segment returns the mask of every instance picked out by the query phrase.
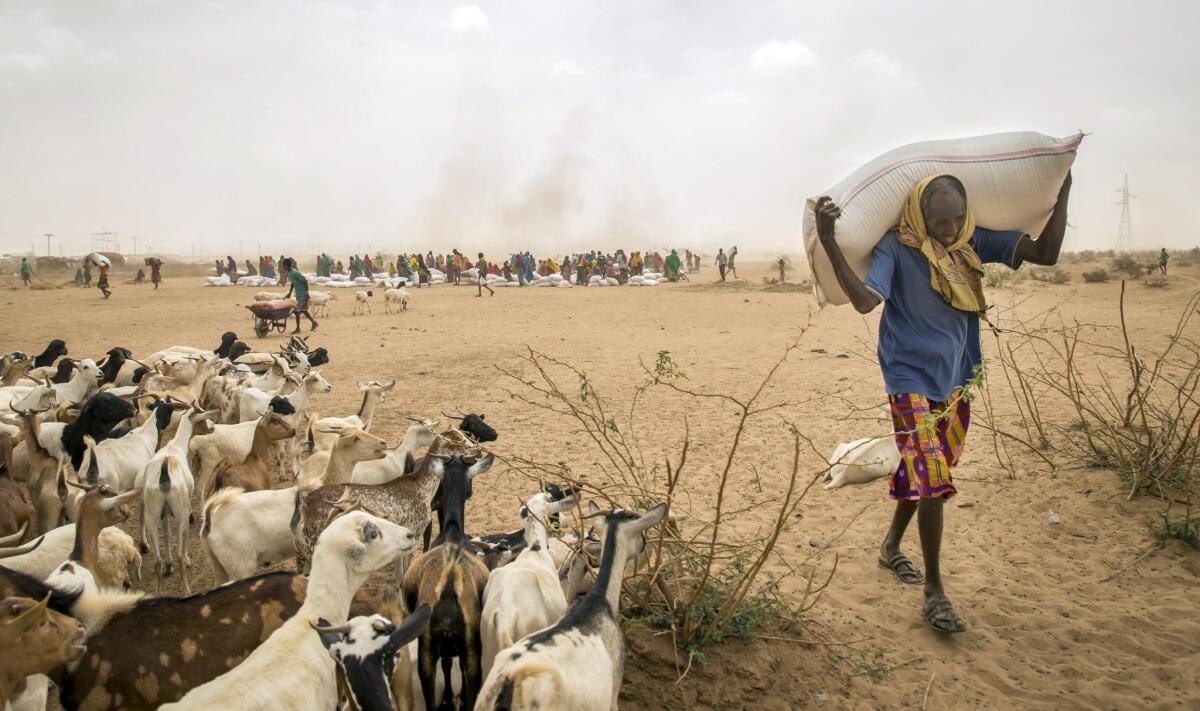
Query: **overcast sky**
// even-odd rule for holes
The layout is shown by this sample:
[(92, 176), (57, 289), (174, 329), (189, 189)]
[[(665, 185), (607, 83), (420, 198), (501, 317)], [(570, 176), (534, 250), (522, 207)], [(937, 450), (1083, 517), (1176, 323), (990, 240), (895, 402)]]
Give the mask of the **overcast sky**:
[(86, 250), (91, 231), (119, 231), (123, 248), (181, 253), (272, 252), (435, 249), (564, 251), (569, 248), (739, 244), (744, 253), (799, 252), (802, 203), (877, 154), (910, 141), (1029, 129), (1058, 136), (1088, 130), (1075, 169), (1070, 247), (1115, 247), (1122, 174), (1130, 175), (1137, 247), (1200, 245), (1200, 187), (1194, 126), (1200, 106), (1200, 55), (1190, 34), (1200, 25), (1198, 2), (891, 2), (665, 2), (652, 0), (441, 3), (267, 0), (0, 0), (0, 251), (46, 250), (42, 233), (53, 232), (67, 253)]

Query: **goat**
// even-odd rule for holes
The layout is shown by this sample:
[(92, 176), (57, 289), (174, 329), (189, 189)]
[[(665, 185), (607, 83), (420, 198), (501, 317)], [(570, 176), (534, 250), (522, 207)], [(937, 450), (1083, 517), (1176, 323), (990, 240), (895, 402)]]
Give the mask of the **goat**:
[(409, 296), (408, 292), (403, 288), (390, 288), (385, 290), (384, 294), (385, 302), (385, 312), (390, 313), (394, 304), (398, 311), (406, 311), (408, 306)]
[(44, 350), (34, 357), (32, 366), (36, 368), (48, 366), (53, 364), (55, 360), (68, 355), (68, 350), (64, 341), (60, 339), (55, 339), (50, 341)]
[(282, 300), (288, 298), (286, 293), (276, 292), (261, 291), (254, 294), (253, 298), (254, 302), (272, 301)]
[(300, 609), (234, 669), (211, 681), (193, 689), (176, 703), (162, 706), (163, 710), (231, 708), (275, 710), (281, 708), (334, 708), (338, 702), (334, 662), (311, 627), (313, 623), (340, 625), (346, 621), (354, 594), (369, 575), (414, 546), (411, 531), (360, 511), (352, 511), (336, 519), (322, 534), (314, 552), (312, 569), (305, 600)]
[(109, 439), (96, 443), (90, 435), (84, 435), (85, 453), (80, 466), (80, 471), (85, 481), (92, 484), (104, 483), (119, 492), (132, 489), (146, 464), (157, 451), (161, 433), (170, 426), (173, 413), (177, 406), (165, 401), (156, 401), (150, 405), (152, 414), (144, 423), (131, 430), (129, 434), (118, 439)]
[(310, 418), (308, 433), (313, 451), (326, 451), (332, 448), (337, 439), (336, 433), (322, 432), (322, 430), (336, 430), (349, 427), (355, 427), (370, 431), (378, 405), (384, 400), (386, 393), (394, 388), (397, 381), (393, 380), (386, 384), (377, 381), (359, 382), (355, 383), (364, 397), (356, 414), (344, 417), (336, 417)]
[[(295, 409), (293, 414), (286, 415), (287, 423), (298, 431), (300, 423), (310, 395), (329, 393), (333, 387), (317, 371), (311, 371), (301, 379), (295, 390), (284, 398)], [(240, 412), (239, 419), (244, 422), (259, 417), (275, 396), (254, 388), (247, 388), (243, 393), (239, 404)], [(293, 440), (280, 440), (280, 465), (286, 472), (294, 472), (297, 464), (297, 452)]]
[[(160, 552), (159, 535), (160, 522), (166, 533), (166, 545), (170, 557), (178, 561), (185, 594), (190, 594), (190, 584), (188, 576), (190, 561), (187, 542), (191, 512), (191, 499), (194, 487), (194, 480), (187, 462), (188, 442), (192, 434), (195, 419), (205, 419), (208, 413), (200, 412), (195, 414), (189, 412), (183, 417), (173, 438), (146, 463), (141, 476), (142, 490), (142, 523), (143, 543), (149, 536), (155, 560), (156, 591), (160, 589), (163, 575), (171, 572), (170, 560), (165, 566)], [(177, 553), (171, 554), (170, 517), (175, 520), (178, 531)]]
[(270, 489), (247, 493), (235, 487), (222, 489), (214, 494), (205, 502), (202, 522), (199, 534), (211, 564), (216, 584), (252, 576), (260, 565), (276, 563), (295, 558), (296, 550), (290, 524), (296, 504), (296, 487), (279, 490)]
[(65, 709), (113, 710), (122, 709), (150, 711), (233, 668), (298, 609), (304, 599), (306, 578), (287, 572), (269, 573), (225, 585), (208, 592), (184, 598), (152, 598), (142, 594), (88, 589), (87, 584), (65, 590), (53, 588), (39, 580), (0, 568), (0, 589), (9, 594), (40, 597), (50, 594), (50, 608), (72, 615), (86, 626), (89, 635), (86, 657), (59, 680), (60, 699)]
[(364, 310), (368, 313), (371, 313), (370, 298), (373, 298), (373, 291), (369, 290), (365, 291), (356, 291), (355, 298), (354, 316), (363, 314)]
[(46, 382), (29, 386), (16, 386), (4, 389), (0, 402), (6, 402), (9, 410), (28, 409), (33, 401), (40, 396), (43, 390), (53, 390), (56, 405), (81, 402), (86, 400), (98, 391), (101, 371), (93, 360), (86, 358), (79, 361), (71, 361), (76, 373), (64, 384), (53, 384)]
[(79, 470), (85, 450), (84, 436), (88, 435), (97, 443), (106, 439), (114, 427), (135, 414), (135, 409), (133, 405), (111, 394), (102, 392), (89, 398), (81, 410), (78, 418), (63, 428), (61, 434), (61, 453), (68, 458), (75, 469)]
[(10, 434), (0, 433), (0, 536), (8, 536), (15, 532), (19, 531), (23, 534), (28, 528), (32, 518), (32, 511), (23, 494), (20, 487), (13, 479), (12, 453), (16, 445), (15, 439)]
[(301, 493), (307, 493), (323, 485), (349, 483), (355, 466), (360, 462), (382, 459), (386, 451), (386, 444), (383, 440), (355, 427), (343, 429), (332, 451), (323, 451), (317, 452), (304, 462), (297, 477)]
[(243, 461), (248, 457), (253, 446), (259, 422), (273, 412), (282, 415), (294, 414), (295, 410), (287, 399), (277, 396), (270, 401), (267, 412), (256, 420), (235, 424), (221, 424), (215, 425), (211, 434), (194, 436), (189, 443), (189, 465), (192, 469), (201, 492), (205, 494), (212, 492), (212, 480), (218, 468)]
[(859, 439), (848, 443), (839, 444), (830, 458), (831, 466), (826, 475), (828, 482), (825, 489), (836, 489), (848, 484), (863, 484), (894, 473), (900, 465), (900, 455), (891, 434), (883, 437)]
[(546, 526), (549, 517), (570, 509), (577, 503), (573, 495), (552, 502), (550, 493), (537, 493), (521, 508), (520, 515), (523, 520), (525, 548), (512, 562), (492, 572), (484, 592), (481, 625), (483, 675), (489, 673), (498, 652), (513, 645), (517, 640), (557, 622), (567, 610), (567, 603), (558, 575), (558, 567), (550, 552)]
[(383, 615), (359, 616), (338, 627), (314, 625), (322, 643), (337, 664), (340, 686), (344, 686), (351, 708), (357, 711), (393, 711), (412, 708), (410, 679), (401, 678), (398, 672), (403, 672), (409, 665), (403, 664), (397, 665), (397, 657), (408, 658), (407, 645), (425, 629), (430, 617), (429, 605), (422, 605), (398, 625)]
[[(401, 588), (409, 609), (415, 609), (418, 604), (429, 604), (433, 609), (433, 620), (418, 641), (418, 673), (426, 710), (434, 708), (436, 667), (440, 658), (444, 677), (443, 706), (453, 707), (453, 689), (450, 676), (452, 658), (457, 657), (462, 671), (461, 708), (473, 709), (482, 679), (480, 630), (481, 598), (489, 576), (488, 569), (467, 550), (467, 539), (464, 529), (464, 506), (472, 492), (471, 481), (491, 467), (493, 456), (489, 455), (469, 466), (458, 454), (445, 463), (442, 481), (444, 522), (433, 547), (415, 559), (405, 573)], [(437, 455), (429, 455), (427, 461), (441, 461)]]
[(351, 475), (351, 482), (357, 484), (384, 484), (405, 474), (405, 461), (411, 457), (415, 458), (417, 451), (432, 446), (437, 436), (438, 421), (410, 418), (414, 424), (410, 425), (401, 443), (395, 448), (387, 451), (383, 459), (363, 461), (355, 465)]
[(105, 384), (114, 383), (121, 370), (127, 362), (132, 362), (132, 352), (125, 348), (121, 347), (114, 347), (107, 352), (106, 356), (99, 365), (101, 373), (101, 384)]
[(215, 489), (226, 487), (239, 487), (247, 491), (255, 491), (269, 489), (271, 484), (269, 466), (269, 448), (272, 442), (293, 437), (296, 431), (281, 415), (268, 411), (256, 423), (251, 451), (241, 463), (228, 466), (216, 472), (214, 482)]
[(0, 357), (0, 387), (7, 387), (15, 385), (21, 378), (25, 377), (28, 369), (32, 367), (32, 361), (25, 352), (15, 351)]
[(625, 641), (616, 616), (619, 608), (622, 581), (625, 562), (645, 548), (644, 532), (662, 521), (666, 514), (666, 504), (659, 504), (642, 516), (620, 509), (602, 515), (594, 503), (589, 503), (590, 514), (603, 541), (602, 558), (595, 586), (554, 625), (525, 637), (514, 645), (498, 653), (480, 694), (477, 710), (545, 708), (595, 710), (616, 708), (624, 671)]
[[(475, 442), (480, 443), (495, 441), (497, 438), (496, 430), (486, 423), (484, 414), (462, 414), (460, 411), (460, 420), (456, 428), (462, 432), (470, 436)], [(453, 419), (453, 416), (442, 414)]]
[(61, 613), (48, 609), (49, 595), (39, 602), (24, 597), (10, 597), (0, 602), (0, 649), (8, 650), (0, 659), (0, 708), (4, 708), (24, 678), (34, 674), (46, 674), (60, 667), (78, 660), (84, 652), (86, 631), (80, 623)]
[(57, 527), (63, 519), (65, 490), (61, 490), (60, 476), (62, 468), (60, 461), (42, 444), (41, 431), (42, 427), (36, 410), (21, 411), (22, 423), (22, 436), (26, 449), (28, 466), (27, 473), (27, 484), (35, 527), (39, 533), (46, 533)]
[(86, 492), (80, 500), (73, 547), (66, 561), (46, 578), (50, 579), (65, 566), (76, 564), (83, 566), (92, 574), (93, 578), (118, 579), (123, 583), (126, 577), (127, 563), (123, 555), (115, 561), (107, 561), (121, 566), (119, 570), (101, 570), (105, 562), (100, 554), (99, 541), (102, 533), (107, 527), (124, 522), (129, 517), (126, 504), (140, 497), (140, 491), (135, 489), (119, 494), (108, 486), (79, 484), (68, 480), (67, 483)]
[(323, 317), (329, 315), (329, 302), (337, 297), (333, 294), (328, 292), (310, 291), (309, 294), (310, 304), (310, 308), (314, 313), (314, 315)]
[[(524, 526), (510, 532), (482, 535), (471, 538), (472, 546), (488, 566), (490, 570), (494, 570), (510, 562), (525, 549), (527, 543)], [(548, 538), (548, 550), (556, 567), (561, 567), (571, 553), (577, 542), (575, 534), (565, 533)], [(553, 483), (546, 483), (542, 489), (548, 503), (552, 503), (573, 496), (578, 492), (572, 487), (563, 487)], [(548, 515), (544, 522), (547, 529), (557, 531), (561, 528), (562, 513), (557, 511)]]

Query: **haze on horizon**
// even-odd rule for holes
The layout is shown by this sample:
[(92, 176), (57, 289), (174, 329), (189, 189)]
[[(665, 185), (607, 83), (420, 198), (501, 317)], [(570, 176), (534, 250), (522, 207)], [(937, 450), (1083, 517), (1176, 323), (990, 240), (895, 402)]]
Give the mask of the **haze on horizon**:
[(380, 1), (169, 2), (165, 0), (1, 0), (0, 13), (0, 252), (45, 251), (44, 233), (55, 233), (52, 251), (86, 252), (92, 231), (118, 231), (128, 253), (136, 235), (140, 252), (225, 254), (440, 250), (553, 253), (592, 248), (739, 245), (743, 254), (799, 253), (803, 202), (877, 154), (910, 141), (1030, 129), (1056, 135), (1089, 131), (1075, 167), (1068, 249), (1115, 247), (1122, 175), (1130, 175), (1136, 248), (1183, 248), (1200, 244), (1200, 190), (1192, 125), (1197, 112), (1200, 54), (1180, 35), (1200, 25), (1200, 3), (1016, 2), (982, 5), (945, 1), (913, 3), (665, 2), (480, 2), (476, 5)]

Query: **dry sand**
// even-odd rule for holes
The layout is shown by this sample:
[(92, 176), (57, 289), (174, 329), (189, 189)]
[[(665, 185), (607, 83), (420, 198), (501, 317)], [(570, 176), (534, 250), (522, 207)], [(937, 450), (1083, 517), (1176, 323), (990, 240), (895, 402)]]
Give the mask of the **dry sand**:
[[(949, 594), (970, 626), (966, 634), (938, 637), (920, 622), (920, 588), (904, 586), (876, 565), (878, 546), (891, 514), (884, 481), (830, 492), (815, 487), (779, 548), (795, 562), (808, 554), (810, 539), (834, 542), (822, 565), (836, 552), (841, 562), (827, 595), (808, 613), (809, 627), (772, 636), (855, 643), (850, 648), (760, 639), (714, 646), (679, 691), (664, 638), (635, 628), (621, 705), (630, 709), (694, 708), (1200, 708), (1200, 554), (1173, 542), (1106, 583), (1104, 579), (1145, 552), (1153, 543), (1147, 523), (1162, 503), (1145, 497), (1127, 503), (1113, 472), (1064, 465), (1054, 478), (1035, 458), (1020, 458), (1025, 468), (1014, 481), (1000, 468), (988, 436), (974, 431), (955, 477), (962, 492), (948, 504), (943, 560)], [(811, 296), (793, 289), (763, 287), (770, 265), (745, 262), (740, 269), (745, 282), (715, 286), (712, 266), (688, 283), (649, 288), (589, 289), (508, 289), (478, 300), (467, 287), (414, 290), (408, 313), (386, 316), (377, 293), (373, 316), (351, 318), (352, 292), (342, 291), (311, 343), (328, 347), (333, 362), (323, 369), (335, 392), (315, 399), (321, 413), (348, 414), (359, 405), (354, 380), (397, 378), (399, 384), (376, 418), (376, 431), (394, 444), (406, 426), (401, 414), (433, 415), (456, 407), (484, 413), (501, 434), (496, 452), (570, 463), (575, 474), (589, 475), (597, 461), (573, 423), (511, 399), (494, 366), (516, 367), (526, 344), (582, 368), (602, 392), (623, 403), (640, 379), (637, 362), (669, 349), (695, 386), (746, 396), (804, 324), (811, 324), (801, 346), (781, 369), (771, 399), (794, 401), (836, 389), (868, 414), (850, 418), (845, 402), (831, 398), (782, 410), (827, 454), (842, 440), (878, 434), (888, 429), (874, 414), (884, 402), (881, 377), (871, 357), (878, 314), (862, 318), (846, 307), (817, 311)], [(169, 265), (163, 290), (120, 283), (107, 302), (94, 290), (2, 291), (4, 350), (38, 351), (52, 337), (66, 338), (73, 356), (98, 356), (116, 344), (144, 354), (175, 343), (213, 347), (222, 331), (235, 329), (249, 344), (278, 346), (282, 338), (254, 339), (246, 305), (255, 289), (200, 289), (198, 277), (174, 278)], [(659, 458), (677, 450), (686, 411), (694, 438), (688, 495), (708, 501), (729, 433), (729, 407), (655, 395), (640, 422), (646, 454)], [(1059, 304), (1064, 315), (1084, 321), (1116, 323), (1118, 285), (1083, 283), (1062, 286), (1028, 283), (993, 293), (993, 301), (1029, 315)], [(749, 433), (733, 479), (739, 501), (768, 503), (778, 492), (791, 447), (775, 420)], [(1132, 285), (1127, 307), (1134, 337), (1151, 349), (1162, 346), (1182, 303), (1197, 284), (1195, 268), (1176, 275), (1166, 291)], [(530, 481), (500, 465), (478, 483), (468, 511), (468, 527), (479, 532), (516, 528), (517, 497), (533, 490)], [(194, 588), (211, 582), (202, 552), (193, 544)], [(766, 510), (743, 515), (738, 533), (750, 535), (766, 520)], [(914, 528), (905, 550), (920, 563)], [(819, 469), (819, 459), (806, 454), (804, 468)], [(1055, 510), (1062, 523), (1048, 525), (1047, 510)], [(756, 465), (763, 490), (752, 482)]]

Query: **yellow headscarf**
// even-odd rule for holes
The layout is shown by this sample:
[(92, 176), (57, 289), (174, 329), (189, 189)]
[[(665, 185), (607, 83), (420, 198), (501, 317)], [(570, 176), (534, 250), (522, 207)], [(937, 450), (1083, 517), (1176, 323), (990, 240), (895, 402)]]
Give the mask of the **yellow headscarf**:
[(905, 203), (897, 229), (900, 242), (910, 247), (920, 250), (929, 262), (932, 288), (941, 294), (948, 304), (959, 310), (982, 314), (987, 307), (982, 288), (983, 263), (970, 245), (970, 240), (975, 230), (975, 219), (968, 200), (965, 204), (966, 215), (964, 223), (954, 243), (947, 248), (928, 235), (920, 204), (922, 195), (931, 182), (949, 174), (939, 174), (926, 177), (914, 186)]

